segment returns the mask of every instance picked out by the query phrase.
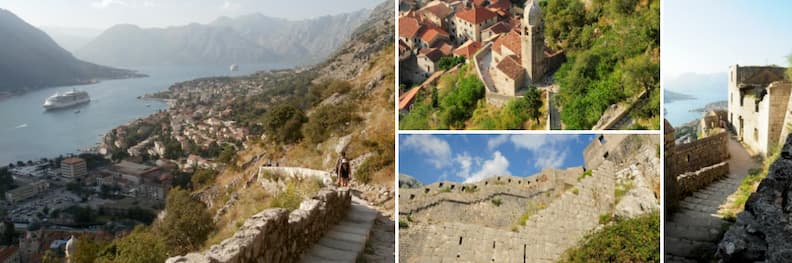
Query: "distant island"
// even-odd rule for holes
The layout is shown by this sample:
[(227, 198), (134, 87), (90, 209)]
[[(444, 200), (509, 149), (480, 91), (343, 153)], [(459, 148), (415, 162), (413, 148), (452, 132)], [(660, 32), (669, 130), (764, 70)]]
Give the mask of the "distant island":
[(666, 103), (671, 103), (676, 101), (687, 100), (694, 100), (697, 98), (695, 97), (687, 94), (676, 92), (667, 89), (665, 90), (664, 91), (665, 95), (664, 100)]
[(720, 101), (718, 101), (706, 104), (703, 108), (698, 108), (689, 110), (689, 112), (698, 112), (702, 113), (706, 112), (710, 110), (726, 110), (728, 106), (728, 101), (724, 100)]

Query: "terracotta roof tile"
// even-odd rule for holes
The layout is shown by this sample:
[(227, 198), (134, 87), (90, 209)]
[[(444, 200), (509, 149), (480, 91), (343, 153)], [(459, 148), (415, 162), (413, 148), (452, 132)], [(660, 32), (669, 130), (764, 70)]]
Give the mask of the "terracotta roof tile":
[(484, 30), (490, 30), (494, 33), (497, 34), (509, 32), (512, 28), (510, 24), (506, 22), (502, 21), (491, 26)]
[(419, 53), (424, 56), (428, 57), (431, 61), (436, 62), (442, 57), (443, 57), (443, 54), (441, 50), (437, 48), (423, 48), (425, 49), (421, 49)]
[(427, 43), (432, 43), (435, 39), (439, 37), (443, 37), (447, 39), (449, 38), (449, 34), (444, 31), (440, 29), (434, 28), (430, 28), (421, 32), (420, 33), (420, 38)]
[(518, 79), (524, 72), (523, 68), (518, 61), (520, 60), (514, 54), (509, 56), (505, 57), (497, 64), (497, 68), (507, 76), (514, 80)]
[(488, 20), (497, 16), (496, 14), (492, 12), (485, 8), (477, 8), (466, 8), (459, 11), (454, 15), (466, 21), (474, 24), (478, 24), (484, 21)]
[(444, 4), (440, 2), (433, 2), (436, 4), (429, 5), (421, 9), (420, 12), (426, 14), (428, 13), (438, 17), (442, 19), (443, 18), (447, 17), (451, 14), (453, 10)]
[(437, 45), (437, 49), (441, 51), (442, 52), (444, 56), (449, 56), (453, 54), (454, 46), (450, 43), (448, 41), (444, 41)]
[(418, 33), (422, 27), (419, 22), (416, 18), (405, 16), (399, 17), (399, 36), (407, 38), (414, 38)]
[(521, 41), (519, 33), (513, 30), (495, 40), (493, 44), (493, 51), (503, 55), (503, 47), (507, 48), (513, 52), (514, 54), (521, 55)]
[(463, 44), (456, 49), (453, 53), (456, 55), (465, 56), (463, 57), (470, 58), (474, 54), (481, 48), (481, 44), (479, 42), (471, 40), (469, 40)]

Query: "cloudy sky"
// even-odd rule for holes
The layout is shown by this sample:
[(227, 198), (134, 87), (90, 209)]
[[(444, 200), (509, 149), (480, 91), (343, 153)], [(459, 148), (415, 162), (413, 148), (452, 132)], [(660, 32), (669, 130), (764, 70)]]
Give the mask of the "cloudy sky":
[(2, 0), (0, 4), (0, 8), (7, 9), (33, 25), (40, 27), (88, 28), (99, 29), (105, 29), (113, 25), (122, 23), (133, 24), (145, 27), (160, 27), (189, 24), (193, 22), (202, 23), (208, 23), (220, 16), (227, 16), (231, 17), (258, 12), (268, 16), (286, 18), (295, 20), (353, 11), (365, 8), (372, 8), (385, 0), (344, 0), (340, 1), (310, 0), (187, 0), (180, 1), (172, 0), (13, 0)]
[(583, 151), (595, 135), (486, 135), (482, 134), (468, 135), (411, 135), (399, 134), (399, 172), (413, 176), (425, 184), (441, 181), (474, 182), (493, 176), (502, 175), (527, 176), (533, 175), (543, 168), (564, 168), (583, 165)]
[(767, 1), (721, 0), (663, 0), (661, 39), (662, 44), (661, 58), (663, 79), (674, 78), (684, 73), (709, 73), (726, 72), (729, 65), (735, 64), (746, 65), (761, 65), (774, 64), (782, 66), (789, 66), (785, 57), (792, 53), (792, 1), (781, 0)]

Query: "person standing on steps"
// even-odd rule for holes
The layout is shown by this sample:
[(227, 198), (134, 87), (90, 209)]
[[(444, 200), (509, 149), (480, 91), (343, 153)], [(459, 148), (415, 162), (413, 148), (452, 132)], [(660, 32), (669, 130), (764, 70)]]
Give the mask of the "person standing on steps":
[(339, 154), (341, 155), (337, 163), (335, 168), (337, 176), (338, 176), (337, 185), (343, 187), (347, 187), (349, 182), (351, 172), (350, 161), (346, 158), (345, 151), (343, 151)]

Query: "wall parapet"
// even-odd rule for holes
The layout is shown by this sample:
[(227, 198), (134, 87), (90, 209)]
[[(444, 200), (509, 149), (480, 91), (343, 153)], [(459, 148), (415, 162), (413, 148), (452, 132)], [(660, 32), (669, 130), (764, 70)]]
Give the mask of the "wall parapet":
[(304, 251), (308, 249), (314, 244), (330, 229), (343, 219), (351, 204), (351, 196), (348, 190), (325, 188), (311, 199), (303, 201), (298, 209), (290, 212), (286, 209), (280, 208), (267, 209), (247, 219), (237, 232), (231, 237), (205, 251), (169, 258), (166, 263), (198, 262), (203, 263), (227, 262), (231, 263), (252, 262), (297, 262)]
[(729, 166), (728, 162), (722, 162), (711, 166), (705, 167), (693, 172), (687, 172), (678, 176), (677, 179), (677, 191), (682, 196), (686, 196), (695, 192), (705, 187), (711, 183), (725, 176), (729, 173)]

